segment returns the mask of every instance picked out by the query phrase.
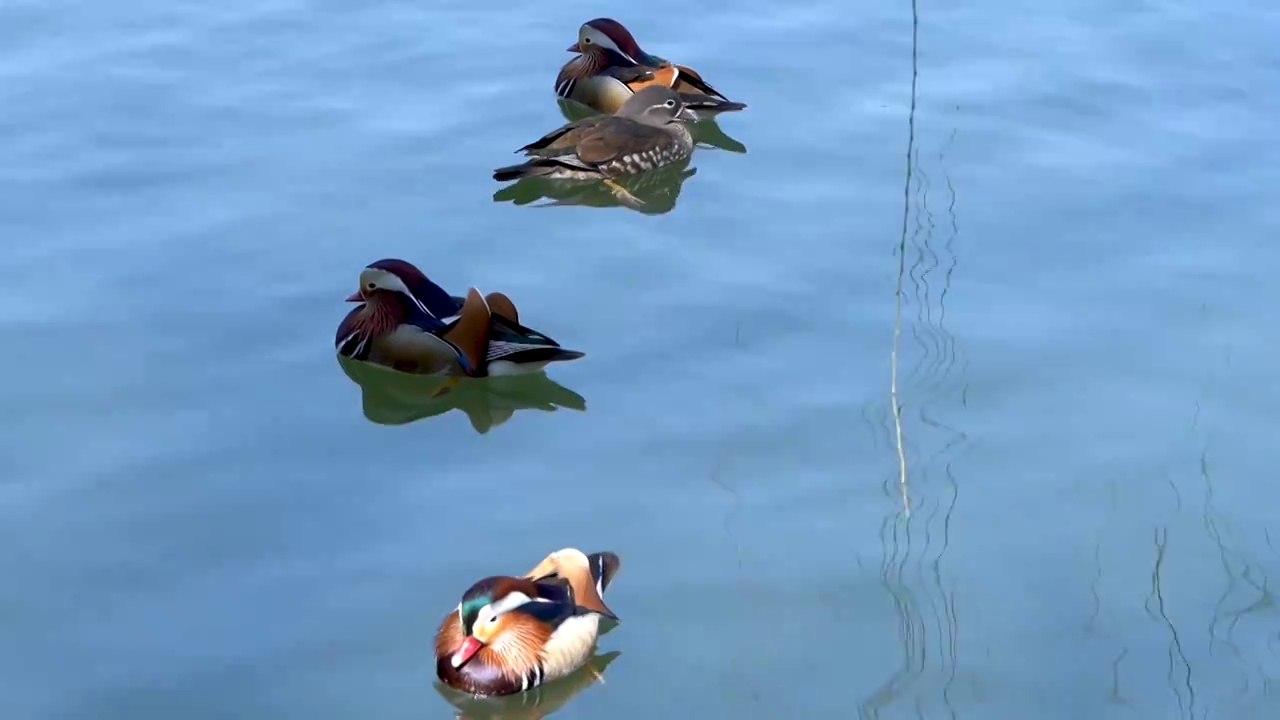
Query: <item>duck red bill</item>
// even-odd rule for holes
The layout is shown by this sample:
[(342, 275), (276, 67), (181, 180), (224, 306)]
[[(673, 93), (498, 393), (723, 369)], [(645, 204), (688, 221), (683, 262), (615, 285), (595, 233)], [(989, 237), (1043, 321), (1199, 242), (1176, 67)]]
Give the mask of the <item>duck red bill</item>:
[(464, 639), (462, 646), (453, 655), (451, 662), (454, 668), (459, 668), (470, 660), (483, 646), (476, 638), (469, 636)]
[(348, 302), (362, 302), (364, 299), (360, 291), (357, 291), (350, 296), (344, 301)]
[(566, 51), (577, 53), (581, 52), (580, 47), (578, 43), (574, 43), (574, 44), (568, 47)]

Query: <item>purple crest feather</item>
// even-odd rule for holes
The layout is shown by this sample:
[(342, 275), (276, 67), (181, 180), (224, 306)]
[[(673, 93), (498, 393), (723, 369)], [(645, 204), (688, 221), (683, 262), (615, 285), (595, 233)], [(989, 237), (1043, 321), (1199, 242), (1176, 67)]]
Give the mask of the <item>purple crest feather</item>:
[(584, 24), (597, 29), (612, 40), (617, 47), (636, 61), (641, 61), (645, 55), (628, 29), (619, 22), (610, 18), (596, 18)]
[(427, 277), (422, 271), (409, 262), (394, 258), (388, 258), (371, 263), (368, 268), (382, 270), (396, 275), (419, 301), (439, 320), (456, 314), (458, 307), (446, 291)]

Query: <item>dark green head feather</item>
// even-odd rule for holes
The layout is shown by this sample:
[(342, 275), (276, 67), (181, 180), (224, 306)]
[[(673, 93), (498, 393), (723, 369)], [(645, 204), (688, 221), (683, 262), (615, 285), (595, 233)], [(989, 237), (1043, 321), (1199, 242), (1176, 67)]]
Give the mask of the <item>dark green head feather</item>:
[(470, 635), (481, 608), (492, 603), (497, 597), (496, 586), (501, 576), (492, 576), (476, 582), (464, 594), (461, 601), (460, 612), (463, 634)]
[(487, 595), (482, 595), (466, 599), (462, 602), (460, 614), (461, 616), (462, 627), (464, 635), (471, 635), (473, 627), (478, 615), (479, 610), (486, 605), (490, 604), (493, 600)]

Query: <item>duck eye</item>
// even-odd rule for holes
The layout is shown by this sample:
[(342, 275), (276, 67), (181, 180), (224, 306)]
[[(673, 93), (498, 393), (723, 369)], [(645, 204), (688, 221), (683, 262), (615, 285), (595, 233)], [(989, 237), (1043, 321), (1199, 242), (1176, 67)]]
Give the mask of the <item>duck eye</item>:
[(376, 283), (372, 282), (368, 282), (370, 283), (367, 283), (367, 288), (371, 290), (376, 289)]
[(591, 44), (592, 42), (593, 41), (589, 38), (585, 38), (583, 42), (585, 43), (583, 44)]
[(664, 103), (666, 107), (671, 108), (675, 106), (675, 100), (673, 99), (669, 99)]

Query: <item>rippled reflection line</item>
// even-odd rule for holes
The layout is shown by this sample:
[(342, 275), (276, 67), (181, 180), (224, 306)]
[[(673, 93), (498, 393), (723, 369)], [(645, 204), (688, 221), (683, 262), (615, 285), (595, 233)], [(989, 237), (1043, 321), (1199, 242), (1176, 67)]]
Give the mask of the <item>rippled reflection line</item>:
[[(907, 385), (916, 385), (920, 375), (931, 379), (928, 383), (919, 383), (919, 388), (925, 396), (943, 387), (959, 362), (955, 338), (946, 327), (946, 304), (958, 258), (952, 247), (959, 233), (956, 212), (956, 190), (946, 167), (946, 152), (954, 141), (957, 132), (953, 129), (937, 157), (949, 196), (947, 207), (950, 229), (940, 254), (933, 240), (937, 226), (929, 203), (931, 181), (919, 159), (920, 153), (916, 149), (914, 168), (919, 190), (917, 221), (911, 240), (916, 259), (907, 275), (914, 285), (913, 295), (917, 303), (916, 324), (912, 329), (913, 338), (922, 353), (922, 358), (907, 376)], [(943, 256), (947, 265), (937, 303), (938, 317), (934, 323), (934, 306), (929, 275), (944, 264)]]
[(717, 460), (709, 475), (709, 480), (730, 495), (733, 505), (724, 518), (723, 527), (726, 534), (734, 543), (737, 562), (739, 571), (744, 568), (742, 540), (731, 531), (733, 523), (741, 509), (741, 498), (739, 493), (721, 478), (721, 475), (725, 461), (725, 453)]
[(935, 378), (933, 383), (920, 383), (920, 390), (932, 390), (941, 385), (947, 375), (948, 353), (948, 339), (945, 328), (933, 325), (932, 289), (928, 275), (942, 265), (938, 253), (934, 248), (932, 242), (936, 226), (929, 204), (930, 179), (919, 159), (919, 148), (916, 154), (917, 209), (915, 228), (911, 237), (911, 242), (916, 258), (907, 274), (913, 285), (913, 296), (917, 304), (916, 322), (912, 327), (912, 337), (921, 352), (921, 358), (908, 375), (908, 384), (915, 384), (920, 376)]
[(1122, 695), (1120, 688), (1120, 665), (1129, 652), (1128, 648), (1122, 648), (1120, 652), (1111, 664), (1112, 676), (1112, 685), (1110, 691), (1109, 700), (1116, 704), (1124, 706), (1131, 707), (1132, 703)]
[[(918, 305), (931, 307), (927, 277), (915, 273), (932, 252), (931, 242), (919, 243), (920, 232), (932, 231), (932, 219), (926, 229), (917, 216), (910, 243), (917, 255), (909, 273), (906, 268), (913, 182), (917, 182), (919, 204), (927, 204), (927, 186), (919, 175), (919, 152), (915, 148), (915, 118), (919, 76), (918, 49), (919, 25), (918, 9), (914, 0), (911, 6), (911, 78), (902, 203), (901, 233), (896, 247), (897, 267), (893, 313), (893, 340), (890, 358), (890, 402), (897, 455), (897, 478), (902, 498), (902, 511), (885, 517), (881, 525), (882, 562), (880, 575), (893, 603), (901, 648), (901, 663), (859, 706), (859, 717), (879, 717), (881, 711), (899, 699), (927, 670), (931, 638), (936, 637), (939, 645), (948, 644), (950, 651), (940, 653), (947, 680), (942, 699), (954, 717), (949, 691), (955, 677), (955, 601), (943, 590), (941, 558), (950, 539), (950, 515), (955, 506), (955, 492), (948, 504), (942, 531), (942, 548), (932, 560), (933, 582), (941, 592), (941, 605), (931, 596), (923, 598), (938, 627), (935, 635), (924, 618), (922, 602), (910, 588), (911, 579), (928, 588), (926, 575), (934, 539), (933, 524), (942, 510), (936, 498), (923, 497), (924, 505), (913, 508), (908, 483), (908, 442), (905, 437), (900, 394), (902, 311), (905, 278), (914, 283), (914, 296)], [(913, 326), (913, 337), (923, 351), (924, 363), (946, 353), (932, 350)], [(918, 693), (911, 702), (917, 717), (925, 717), (925, 697)], [(924, 519), (923, 548), (917, 545), (914, 529)], [(928, 459), (927, 465), (950, 450), (954, 440)], [(929, 324), (924, 318), (932, 319), (931, 311), (919, 310), (918, 324)], [(932, 424), (923, 404), (919, 414), (926, 423)], [(915, 480), (923, 479), (922, 468), (916, 461)], [(954, 476), (948, 463), (947, 478), (955, 488)], [(905, 377), (911, 382), (923, 364)], [(915, 561), (916, 569), (908, 570)]]
[[(918, 342), (923, 354), (910, 376), (909, 383), (919, 392), (919, 419), (924, 426), (941, 432), (946, 441), (935, 453), (914, 463), (916, 492), (932, 487), (933, 469), (942, 464), (950, 494), (943, 514), (941, 495), (935, 496), (931, 512), (925, 523), (925, 547), (922, 554), (919, 576), (937, 632), (939, 670), (947, 678), (943, 684), (942, 701), (951, 718), (956, 716), (950, 693), (957, 669), (958, 619), (954, 614), (955, 594), (947, 589), (942, 579), (942, 562), (949, 548), (951, 521), (958, 502), (958, 483), (949, 457), (959, 445), (968, 439), (966, 434), (932, 416), (931, 408), (944, 394), (944, 388), (955, 369), (960, 356), (955, 337), (945, 327), (945, 297), (950, 288), (956, 255), (950, 250), (956, 236), (955, 193), (944, 164), (945, 152), (939, 154), (942, 175), (947, 178), (950, 197), (947, 210), (951, 218), (951, 233), (944, 244), (951, 261), (944, 275), (944, 285), (938, 299), (937, 323), (933, 322), (932, 288), (927, 275), (942, 265), (932, 240), (937, 226), (928, 207), (928, 183), (917, 153), (916, 169), (918, 181), (926, 187), (917, 196), (920, 203), (919, 212), (928, 218), (928, 223), (917, 223), (917, 227), (923, 227), (923, 240), (919, 241), (918, 257), (935, 260), (919, 276), (921, 307), (917, 310), (915, 327), (922, 327), (931, 342)], [(924, 562), (933, 548), (935, 523), (941, 512), (943, 517), (941, 546), (933, 553), (931, 578), (924, 578)], [(913, 235), (913, 244), (921, 237), (921, 232)]]
[[(903, 516), (891, 516), (883, 518), (880, 531), (882, 545), (886, 550), (881, 565), (881, 575), (883, 583), (890, 594), (898, 621), (898, 635), (904, 650), (899, 668), (867, 698), (860, 704), (859, 718), (879, 718), (880, 710), (893, 702), (916, 674), (915, 661), (918, 651), (923, 665), (924, 650), (919, 639), (923, 636), (923, 622), (915, 606), (914, 598), (903, 582), (904, 569), (911, 553), (911, 518)], [(905, 522), (898, 523), (898, 517), (902, 517)], [(900, 529), (905, 537), (899, 539)], [(899, 551), (903, 557), (898, 560)]]
[[(958, 225), (955, 218), (955, 188), (946, 172), (952, 232), (945, 245), (952, 260), (944, 263), (933, 240), (937, 224), (928, 206), (931, 184), (922, 164), (916, 138), (916, 115), (918, 104), (918, 7), (912, 1), (911, 76), (901, 231), (896, 243), (897, 265), (889, 400), (898, 461), (897, 480), (902, 497), (902, 509), (883, 518), (880, 530), (882, 549), (881, 576), (897, 617), (897, 633), (902, 650), (899, 666), (860, 704), (859, 717), (877, 718), (888, 707), (905, 699), (904, 694), (937, 664), (941, 701), (953, 719), (957, 716), (951, 697), (957, 674), (958, 618), (954, 591), (949, 591), (943, 578), (943, 559), (950, 544), (951, 522), (958, 501), (958, 483), (949, 456), (968, 436), (932, 417), (930, 401), (939, 396), (959, 356), (954, 337), (944, 328), (944, 302), (956, 263), (950, 250)], [(906, 430), (901, 396), (906, 387), (920, 394), (918, 417), (925, 428), (943, 431), (941, 447), (930, 453), (920, 451), (936, 444)], [(903, 357), (903, 306), (916, 301), (915, 323), (908, 322), (914, 347), (920, 350), (920, 358), (907, 369)], [(942, 467), (951, 493), (929, 494), (931, 469)], [(935, 698), (917, 691), (909, 702), (918, 717), (924, 718)], [(939, 269), (946, 265), (936, 324), (933, 304)], [(939, 647), (936, 662), (930, 658), (934, 643)], [(885, 477), (885, 491), (892, 480)], [(908, 270), (908, 251), (913, 254)]]
[[(1205, 488), (1205, 497), (1203, 509), (1203, 523), (1206, 533), (1218, 548), (1220, 562), (1226, 577), (1226, 587), (1215, 606), (1207, 632), (1209, 650), (1211, 654), (1219, 641), (1227, 647), (1233, 657), (1241, 663), (1245, 664), (1245, 655), (1234, 639), (1238, 624), (1249, 615), (1265, 612), (1276, 604), (1269, 588), (1269, 580), (1264, 573), (1260, 583), (1254, 576), (1256, 569), (1242, 553), (1233, 549), (1224, 541), (1222, 526), (1230, 527), (1227, 520), (1221, 517), (1214, 504), (1214, 489), (1207, 448), (1201, 451), (1199, 463), (1200, 474)], [(1245, 603), (1237, 611), (1226, 608), (1238, 589), (1247, 586), (1257, 593), (1256, 598)], [(1259, 666), (1259, 674), (1266, 678), (1266, 672)], [(1225, 628), (1220, 636), (1219, 629), (1225, 622)], [(1248, 686), (1247, 675), (1244, 679), (1246, 693)]]
[(1105, 635), (1099, 629), (1098, 621), (1101, 614), (1102, 602), (1099, 590), (1103, 575), (1101, 556), (1101, 544), (1096, 542), (1093, 555), (1096, 572), (1089, 585), (1092, 606), (1085, 627), (1086, 632), (1092, 635), (1099, 636)]
[[(1206, 533), (1216, 546), (1226, 580), (1226, 587), (1215, 606), (1207, 631), (1209, 652), (1212, 654), (1218, 639), (1217, 626), (1224, 616), (1223, 609), (1236, 589), (1237, 584), (1231, 561), (1233, 554), (1223, 540), (1215, 518), (1213, 484), (1208, 469), (1207, 448), (1202, 450), (1199, 459), (1199, 468), (1205, 491), (1202, 513), (1202, 523)], [(1239, 649), (1231, 639), (1230, 634), (1232, 629), (1228, 627), (1228, 635), (1223, 641), (1238, 659), (1242, 657)], [(1200, 404), (1197, 400), (1197, 418), (1193, 419), (1193, 428), (1198, 419)]]
[[(1193, 720), (1195, 716), (1196, 698), (1192, 678), (1192, 668), (1185, 654), (1178, 631), (1166, 610), (1162, 577), (1167, 548), (1167, 528), (1157, 527), (1154, 533), (1156, 556), (1151, 579), (1152, 590), (1147, 602), (1149, 614), (1152, 600), (1156, 603), (1155, 613), (1168, 629), (1170, 636), (1167, 677), (1170, 689), (1176, 697), (1180, 710)], [(1179, 660), (1185, 670), (1181, 679), (1187, 694), (1185, 701), (1181, 689), (1177, 686), (1175, 676)]]

